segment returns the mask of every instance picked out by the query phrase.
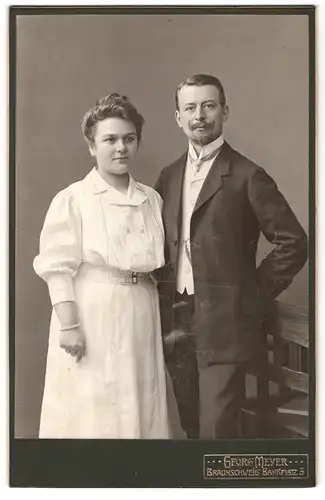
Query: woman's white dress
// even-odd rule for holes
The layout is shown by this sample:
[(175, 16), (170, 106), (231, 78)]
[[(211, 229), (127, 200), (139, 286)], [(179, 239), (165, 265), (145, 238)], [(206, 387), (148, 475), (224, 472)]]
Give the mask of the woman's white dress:
[(34, 270), (47, 282), (52, 304), (75, 299), (86, 338), (86, 354), (79, 363), (59, 346), (60, 324), (54, 309), (52, 313), (39, 437), (46, 438), (169, 438), (166, 398), (166, 375), (163, 357), (158, 297), (155, 283), (123, 283), (125, 271), (149, 273), (164, 264), (163, 250), (164, 240), (160, 196), (150, 187), (137, 183), (130, 177), (128, 193), (124, 195), (107, 184), (94, 168), (82, 181), (73, 184), (56, 195), (49, 208), (41, 234), (40, 251), (34, 261)]

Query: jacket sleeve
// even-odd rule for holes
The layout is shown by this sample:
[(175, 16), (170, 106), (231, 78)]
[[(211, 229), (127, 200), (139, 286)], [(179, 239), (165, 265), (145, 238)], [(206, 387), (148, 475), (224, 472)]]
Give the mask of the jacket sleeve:
[(289, 286), (296, 274), (301, 270), (307, 259), (307, 237), (305, 232), (272, 178), (259, 166), (250, 177), (248, 189), (249, 200), (259, 224), (260, 229), (268, 241), (276, 246), (261, 263), (257, 270), (257, 282), (263, 297), (267, 299), (274, 299)]
[[(162, 170), (154, 187), (155, 191), (159, 194), (163, 205), (163, 170)], [(154, 270), (152, 274), (157, 282), (158, 286), (158, 292), (160, 289), (160, 284), (163, 279), (164, 269), (165, 271), (165, 266), (162, 267)], [(165, 254), (165, 258), (166, 260), (166, 256)]]

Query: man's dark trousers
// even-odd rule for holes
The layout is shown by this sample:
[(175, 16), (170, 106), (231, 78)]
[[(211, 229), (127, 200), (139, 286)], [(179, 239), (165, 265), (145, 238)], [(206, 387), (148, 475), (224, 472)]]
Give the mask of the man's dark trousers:
[(214, 439), (221, 438), (233, 438), (238, 436), (238, 415), (245, 397), (245, 364), (229, 364), (205, 363), (196, 352), (196, 342), (195, 337), (191, 332), (191, 320), (194, 308), (194, 295), (176, 293), (175, 312), (175, 330), (185, 332), (186, 336), (180, 336), (175, 342), (166, 358), (168, 367), (172, 380), (182, 427), (186, 433), (188, 438)]

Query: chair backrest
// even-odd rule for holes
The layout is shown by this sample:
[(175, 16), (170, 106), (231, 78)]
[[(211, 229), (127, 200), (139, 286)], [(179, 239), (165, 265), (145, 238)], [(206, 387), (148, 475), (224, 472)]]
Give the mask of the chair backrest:
[(309, 390), (308, 361), (309, 335), (309, 322), (308, 309), (275, 301), (270, 305), (266, 322), (266, 330), (268, 353), (268, 366), (267, 375), (269, 380), (278, 385), (280, 393), (287, 393), (292, 391), (308, 395)]
[(262, 412), (262, 419), (264, 427), (271, 436), (278, 437), (309, 437), (309, 358), (308, 354), (309, 344), (309, 324), (308, 309), (274, 301), (269, 308), (265, 323), (265, 338), (267, 345), (264, 362), (264, 371), (257, 376), (257, 392), (258, 400), (265, 406)]
[(246, 382), (246, 400), (239, 417), (239, 436), (251, 438), (261, 437), (284, 438), (291, 437), (295, 438), (308, 437), (309, 431), (309, 317), (307, 308), (294, 306), (277, 301), (272, 301), (268, 306), (263, 323), (263, 334), (262, 338), (265, 342), (264, 348), (259, 351), (252, 362), (248, 367)]

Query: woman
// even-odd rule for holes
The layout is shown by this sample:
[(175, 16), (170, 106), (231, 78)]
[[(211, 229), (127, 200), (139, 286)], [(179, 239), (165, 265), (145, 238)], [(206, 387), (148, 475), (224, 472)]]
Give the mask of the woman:
[(40, 429), (40, 438), (169, 438), (167, 417), (165, 367), (163, 358), (157, 290), (150, 273), (164, 264), (163, 250), (164, 240), (161, 212), (161, 198), (152, 188), (136, 182), (129, 173), (138, 151), (144, 120), (127, 98), (114, 93), (100, 100), (85, 115), (82, 126), (83, 133), (91, 154), (96, 159), (96, 165), (84, 179), (71, 185), (57, 194), (50, 205), (40, 237), (40, 251), (34, 261), (34, 270), (47, 282), (53, 309), (51, 323)]

